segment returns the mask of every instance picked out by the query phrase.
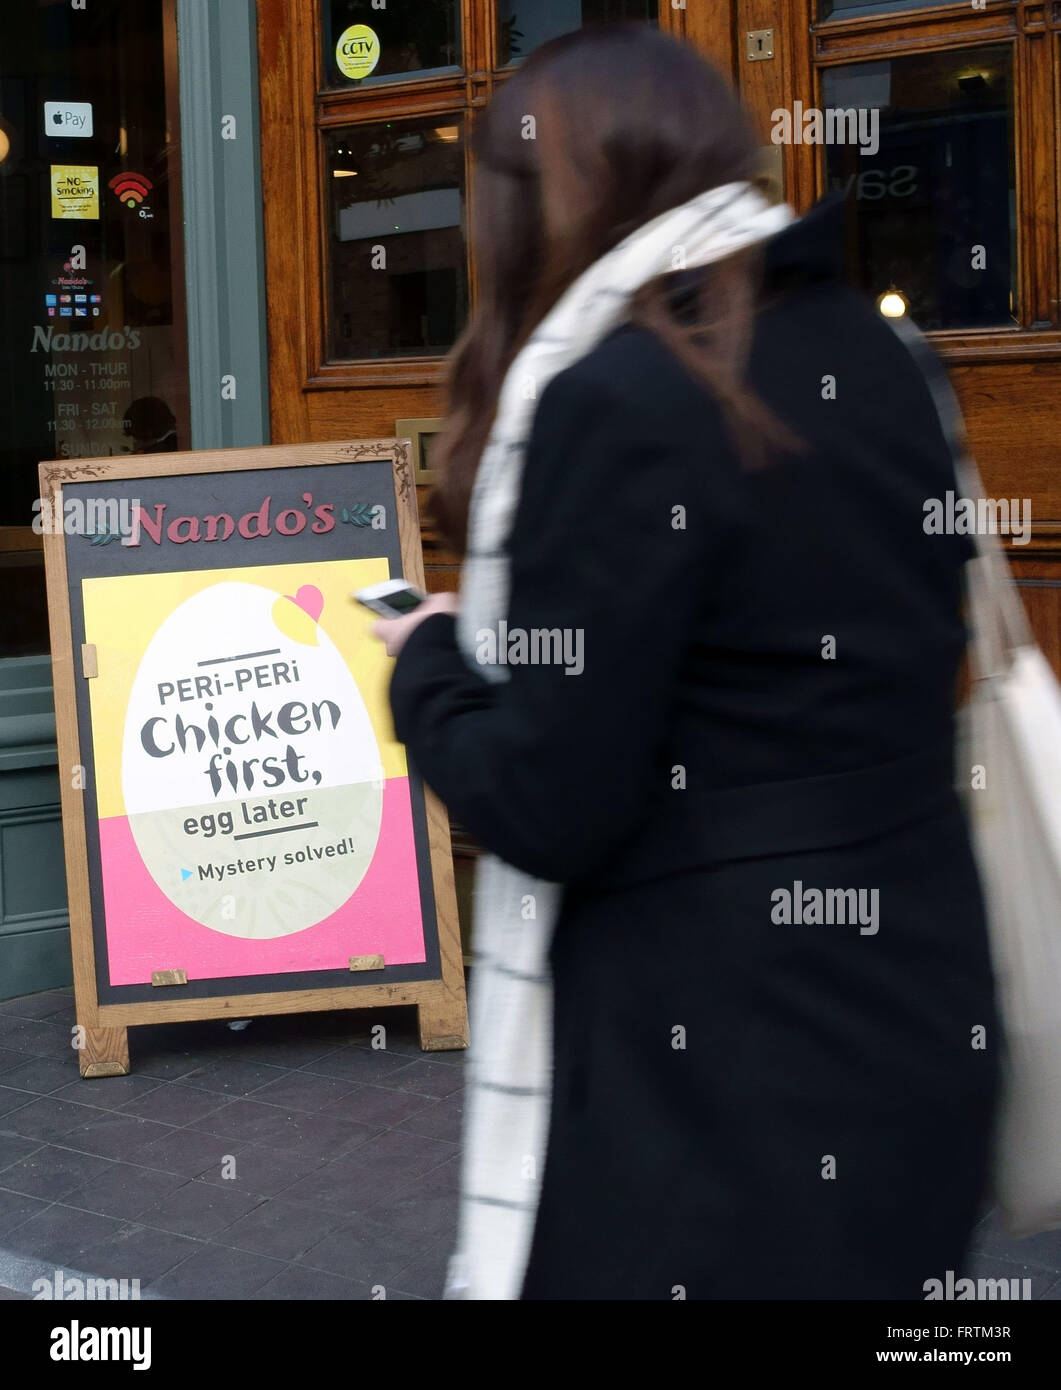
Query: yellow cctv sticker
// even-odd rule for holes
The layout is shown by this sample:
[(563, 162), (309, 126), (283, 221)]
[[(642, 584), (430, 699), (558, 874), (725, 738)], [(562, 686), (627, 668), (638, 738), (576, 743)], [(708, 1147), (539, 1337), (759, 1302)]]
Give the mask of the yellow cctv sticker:
[(61, 165), (51, 165), (51, 210), (53, 219), (70, 220), (94, 220), (100, 217), (99, 173), (97, 166)]
[(336, 63), (342, 73), (349, 79), (361, 79), (370, 74), (378, 64), (380, 56), (379, 38), (371, 28), (363, 24), (357, 24), (347, 28), (340, 37), (336, 47)]

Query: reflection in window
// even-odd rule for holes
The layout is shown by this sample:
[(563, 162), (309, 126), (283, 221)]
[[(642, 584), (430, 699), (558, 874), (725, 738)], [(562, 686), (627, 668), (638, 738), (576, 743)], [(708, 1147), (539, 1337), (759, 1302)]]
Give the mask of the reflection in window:
[(586, 24), (615, 20), (657, 22), (659, 0), (497, 0), (499, 47), (498, 63), (502, 66), (520, 60), (549, 39), (578, 29)]
[(854, 279), (876, 298), (892, 290), (903, 296), (920, 327), (931, 330), (1010, 325), (1016, 320), (1016, 206), (1012, 104), (1012, 53), (1006, 46), (921, 54), (828, 69), (823, 74), (825, 109), (879, 111), (879, 150), (863, 153), (856, 142), (826, 146), (827, 186), (847, 196), (847, 261)]
[[(823, 20), (832, 17), (838, 19), (855, 18), (880, 14), (906, 11), (944, 4), (949, 0), (818, 0), (818, 19)], [(967, 0), (954, 0), (954, 2), (967, 4)]]
[(324, 55), (327, 86), (344, 88), (371, 79), (417, 73), (460, 65), (460, 0), (399, 0), (378, 8), (370, 0), (322, 0)]
[(351, 360), (446, 353), (462, 329), (468, 304), (463, 206), (463, 154), (457, 117), (437, 117), (430, 120), (357, 125), (327, 136), (327, 175), (330, 184), (331, 238), (329, 341), (331, 359)]

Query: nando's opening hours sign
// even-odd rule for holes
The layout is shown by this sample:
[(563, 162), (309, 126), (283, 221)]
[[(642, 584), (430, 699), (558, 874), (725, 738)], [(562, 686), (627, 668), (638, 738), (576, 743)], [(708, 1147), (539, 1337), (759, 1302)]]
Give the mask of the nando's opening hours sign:
[(400, 574), (423, 583), (414, 491), (404, 442), (361, 443), (42, 464), (40, 515), (46, 551), (78, 1018), (86, 1033), (85, 1075), (128, 1069), (124, 1027), (136, 1022), (390, 1003), (417, 1003), (425, 1047), (464, 1046), (467, 1031), (446, 819), (394, 738), (387, 699), (391, 663), (351, 591)]

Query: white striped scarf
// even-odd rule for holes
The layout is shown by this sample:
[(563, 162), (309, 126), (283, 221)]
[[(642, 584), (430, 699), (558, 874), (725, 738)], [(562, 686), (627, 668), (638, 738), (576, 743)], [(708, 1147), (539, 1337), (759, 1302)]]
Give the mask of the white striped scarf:
[[(547, 955), (563, 889), (485, 855), (477, 870), (474, 922), (475, 970), (471, 993), (471, 1036), (457, 1250), (450, 1264), (446, 1298), (518, 1300), (530, 1249), (546, 1147), (552, 1073), (552, 994)], [(645, 224), (598, 260), (568, 288), (511, 364), (500, 392), (498, 409), (479, 467), (471, 500), (467, 554), (462, 570), (458, 641), (467, 663), (491, 682), (508, 680), (508, 669), (477, 660), (483, 630), (495, 633), (508, 612), (509, 562), (505, 548), (519, 496), (525, 451), (537, 402), (552, 378), (585, 355), (625, 319), (631, 295), (657, 274), (718, 261), (777, 233), (793, 219), (791, 208), (769, 204), (749, 183), (734, 183), (707, 191)]]

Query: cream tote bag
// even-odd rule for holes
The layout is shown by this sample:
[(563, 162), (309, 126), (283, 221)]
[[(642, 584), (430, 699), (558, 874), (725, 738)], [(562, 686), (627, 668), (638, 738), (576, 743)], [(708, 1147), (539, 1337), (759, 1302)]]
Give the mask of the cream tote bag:
[[(986, 899), (999, 1006), (1006, 1037), (1002, 1100), (997, 1123), (993, 1191), (1010, 1236), (1023, 1236), (1061, 1225), (1061, 687), (1033, 637), (1003, 550), (993, 535), (975, 535), (976, 556), (966, 564), (971, 695), (961, 717), (956, 777), (966, 807)], [(964, 498), (981, 499), (984, 488), (968, 450), (960, 411), (945, 373), (915, 328), (893, 324), (926, 373), (954, 459), (958, 485)]]

